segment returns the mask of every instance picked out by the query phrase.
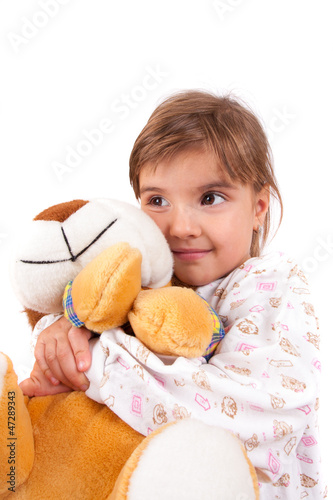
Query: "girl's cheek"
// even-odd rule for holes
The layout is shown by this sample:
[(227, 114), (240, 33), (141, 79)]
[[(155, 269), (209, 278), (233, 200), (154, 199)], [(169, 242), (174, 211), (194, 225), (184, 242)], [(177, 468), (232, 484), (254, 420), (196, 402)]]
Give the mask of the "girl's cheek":
[(152, 219), (156, 224), (164, 235), (166, 238), (167, 236), (167, 227), (166, 223), (160, 215), (152, 211), (146, 211), (147, 215), (151, 217)]

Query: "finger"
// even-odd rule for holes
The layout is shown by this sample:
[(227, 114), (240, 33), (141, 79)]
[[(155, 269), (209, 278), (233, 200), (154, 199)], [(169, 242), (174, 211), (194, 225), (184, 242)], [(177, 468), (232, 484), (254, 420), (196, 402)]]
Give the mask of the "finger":
[[(63, 371), (62, 366), (63, 361), (59, 359), (59, 340), (57, 339), (53, 342), (47, 341), (49, 342), (45, 343), (44, 352), (45, 362), (47, 367), (45, 369), (43, 365), (39, 365), (43, 372), (46, 377), (55, 385), (59, 384), (60, 382), (67, 385), (70, 385), (69, 381)], [(71, 352), (70, 344), (67, 341), (67, 349)], [(65, 351), (65, 346), (63, 346), (61, 352)], [(64, 340), (64, 345), (66, 342)]]
[[(48, 379), (53, 385), (58, 385), (59, 381), (54, 375), (54, 374), (50, 369), (46, 355), (46, 346), (41, 337), (40, 337), (36, 345), (34, 353), (36, 361), (40, 369), (45, 375)], [(54, 340), (53, 345), (48, 344), (48, 348), (51, 352), (55, 352), (55, 347), (56, 343)]]
[(91, 355), (89, 347), (89, 340), (92, 336), (92, 333), (88, 329), (84, 328), (80, 328), (72, 327), (69, 332), (68, 339), (71, 345), (72, 350), (75, 357), (77, 369), (81, 372), (87, 371), (90, 367), (91, 363)]
[(54, 364), (54, 369), (57, 370), (53, 372), (57, 377), (60, 373), (59, 380), (63, 383), (72, 387), (76, 390), (87, 390), (89, 386), (89, 382), (84, 373), (80, 372), (77, 368), (76, 364), (76, 360), (70, 343), (68, 339), (61, 338), (57, 340), (56, 351), (56, 361)]
[(40, 396), (51, 395), (71, 391), (72, 389), (62, 384), (60, 384), (56, 387), (52, 384), (46, 379), (43, 384), (40, 384), (39, 381), (33, 378), (29, 378), (22, 381), (19, 385), (24, 395), (31, 397), (36, 396)]

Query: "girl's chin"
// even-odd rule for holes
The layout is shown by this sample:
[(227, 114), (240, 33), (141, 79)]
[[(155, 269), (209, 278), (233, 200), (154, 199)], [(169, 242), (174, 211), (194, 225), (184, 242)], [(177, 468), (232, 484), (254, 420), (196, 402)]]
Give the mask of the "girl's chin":
[[(201, 274), (181, 272), (177, 272), (176, 266), (175, 268), (175, 274), (176, 280), (180, 282), (180, 285), (188, 286), (193, 287), (199, 287), (207, 285), (213, 281), (216, 281), (213, 279), (211, 279), (207, 276), (202, 276)], [(218, 279), (218, 277), (216, 278), (215, 279)]]

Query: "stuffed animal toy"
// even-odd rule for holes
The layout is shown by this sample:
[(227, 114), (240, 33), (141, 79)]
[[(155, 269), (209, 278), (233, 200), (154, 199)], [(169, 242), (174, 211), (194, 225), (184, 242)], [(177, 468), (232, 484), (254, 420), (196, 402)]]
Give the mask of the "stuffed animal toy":
[[(0, 498), (35, 499), (128, 499), (207, 498), (207, 478), (211, 477), (208, 497), (212, 499), (259, 498), (255, 471), (238, 439), (227, 431), (188, 418), (164, 426), (146, 437), (133, 430), (106, 406), (93, 401), (83, 392), (73, 392), (41, 397), (26, 398), (17, 384), (17, 378), (9, 357), (0, 354), (0, 458), (2, 466), (0, 473)], [(66, 284), (65, 313), (69, 319), (100, 333), (129, 321), (134, 333), (144, 345), (158, 353), (191, 357), (208, 356), (221, 337), (212, 339), (214, 316), (207, 304), (191, 289), (168, 286), (172, 272), (172, 258), (165, 240), (157, 227), (145, 214), (131, 205), (109, 200), (77, 201), (52, 206), (35, 218), (15, 257), (13, 274), (16, 291), (25, 308), (32, 327), (46, 313), (63, 313), (62, 297)]]

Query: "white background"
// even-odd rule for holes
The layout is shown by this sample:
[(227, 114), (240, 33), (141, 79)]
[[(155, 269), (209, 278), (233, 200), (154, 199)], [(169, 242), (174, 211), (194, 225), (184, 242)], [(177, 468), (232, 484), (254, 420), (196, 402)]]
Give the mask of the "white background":
[[(156, 0), (96, 0), (1, 0), (0, 9), (0, 161), (1, 168), (0, 231), (1, 320), (0, 349), (9, 354), (21, 375), (28, 369), (29, 329), (11, 290), (8, 269), (12, 246), (23, 225), (44, 208), (56, 203), (76, 198), (110, 197), (135, 202), (128, 180), (128, 159), (134, 140), (157, 104), (170, 93), (184, 88), (197, 88), (220, 92), (231, 91), (246, 100), (265, 123), (274, 154), (277, 175), (284, 200), (285, 212), (283, 223), (271, 246), (285, 251), (296, 257), (309, 273), (322, 334), (322, 371), (321, 420), (324, 466), (328, 469), (332, 436), (329, 413), (332, 373), (332, 308), (333, 235), (331, 194), (332, 144), (332, 9), (329, 1), (289, 0), (171, 0), (161, 2)], [(98, 144), (87, 146), (87, 134), (102, 126), (104, 130)], [(66, 170), (59, 174), (59, 164), (65, 165)], [(69, 152), (78, 151), (75, 162)]]

